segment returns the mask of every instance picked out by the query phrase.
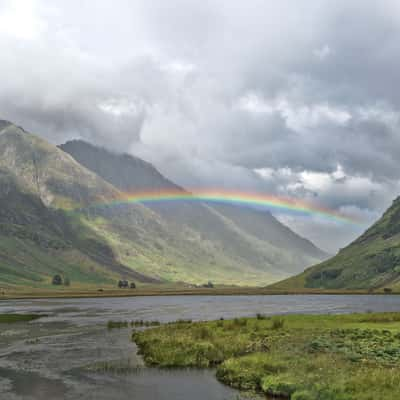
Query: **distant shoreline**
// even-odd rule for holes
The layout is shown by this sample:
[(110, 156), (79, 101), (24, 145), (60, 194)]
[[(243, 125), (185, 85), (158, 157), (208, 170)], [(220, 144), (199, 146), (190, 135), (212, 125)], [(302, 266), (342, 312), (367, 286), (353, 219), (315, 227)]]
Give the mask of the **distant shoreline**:
[(393, 295), (400, 294), (395, 292), (387, 294), (381, 291), (369, 292), (366, 290), (322, 290), (318, 289), (290, 290), (274, 290), (266, 288), (236, 287), (226, 287), (220, 288), (184, 288), (180, 289), (176, 288), (150, 288), (128, 289), (97, 289), (57, 290), (33, 289), (29, 288), (20, 290), (0, 290), (0, 300), (34, 299), (79, 298), (135, 297), (144, 296), (195, 296), (204, 295), (219, 296), (240, 295), (244, 296), (259, 295), (358, 295)]

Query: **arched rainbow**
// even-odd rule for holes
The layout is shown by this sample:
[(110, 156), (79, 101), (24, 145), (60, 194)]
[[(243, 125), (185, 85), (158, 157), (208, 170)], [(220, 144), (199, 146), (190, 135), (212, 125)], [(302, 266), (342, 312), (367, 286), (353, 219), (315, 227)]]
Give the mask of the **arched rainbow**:
[(356, 219), (333, 210), (295, 199), (292, 199), (265, 194), (237, 191), (233, 191), (222, 189), (206, 189), (188, 191), (168, 189), (164, 190), (161, 189), (156, 191), (144, 191), (128, 193), (123, 194), (120, 199), (115, 199), (109, 202), (99, 203), (95, 204), (96, 207), (107, 206), (113, 206), (125, 204), (136, 203), (144, 204), (155, 203), (179, 201), (204, 202), (234, 204), (244, 206), (250, 206), (285, 212), (293, 212), (301, 214), (314, 215), (330, 219), (335, 221), (355, 224), (359, 223)]

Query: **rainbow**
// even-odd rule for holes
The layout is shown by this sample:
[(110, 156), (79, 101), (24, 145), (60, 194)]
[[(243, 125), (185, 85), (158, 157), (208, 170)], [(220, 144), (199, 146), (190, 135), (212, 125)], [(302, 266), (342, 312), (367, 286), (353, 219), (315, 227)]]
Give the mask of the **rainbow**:
[(222, 189), (192, 190), (188, 191), (168, 189), (164, 190), (161, 189), (156, 191), (142, 191), (122, 194), (121, 198), (111, 200), (110, 202), (96, 203), (95, 207), (107, 207), (134, 203), (143, 204), (184, 201), (197, 202), (204, 202), (228, 204), (251, 207), (262, 208), (281, 212), (323, 217), (338, 222), (353, 224), (360, 223), (356, 219), (333, 210), (309, 203), (296, 199), (292, 199), (265, 194), (237, 191), (233, 191)]

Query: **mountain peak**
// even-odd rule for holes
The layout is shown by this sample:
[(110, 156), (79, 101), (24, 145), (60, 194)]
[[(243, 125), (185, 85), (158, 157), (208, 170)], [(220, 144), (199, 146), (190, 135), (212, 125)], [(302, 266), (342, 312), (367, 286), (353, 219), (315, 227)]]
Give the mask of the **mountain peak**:
[(116, 189), (93, 173), (77, 163), (73, 158), (55, 146), (38, 136), (28, 133), (24, 129), (5, 121), (0, 124), (0, 167), (12, 172), (17, 180), (26, 190), (38, 196), (45, 205), (64, 208), (74, 207), (116, 197), (118, 192)]

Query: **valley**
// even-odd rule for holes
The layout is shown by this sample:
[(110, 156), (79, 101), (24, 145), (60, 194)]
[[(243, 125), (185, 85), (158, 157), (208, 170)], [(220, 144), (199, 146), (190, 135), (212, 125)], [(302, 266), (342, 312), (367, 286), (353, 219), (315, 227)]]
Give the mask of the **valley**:
[(5, 289), (15, 286), (50, 289), (53, 276), (60, 275), (75, 289), (116, 285), (119, 279), (130, 279), (139, 285), (151, 283), (181, 283), (202, 285), (209, 281), (219, 285), (262, 286), (283, 279), (328, 256), (309, 241), (299, 236), (278, 221), (269, 212), (226, 204), (194, 203), (183, 200), (176, 203), (132, 204), (117, 203), (125, 194), (144, 189), (153, 191), (169, 189), (184, 191), (160, 174), (152, 165), (132, 156), (113, 153), (81, 141), (76, 141), (57, 147), (9, 122), (3, 121), (0, 128), (0, 201), (2, 205), (0, 216), (0, 286)]

